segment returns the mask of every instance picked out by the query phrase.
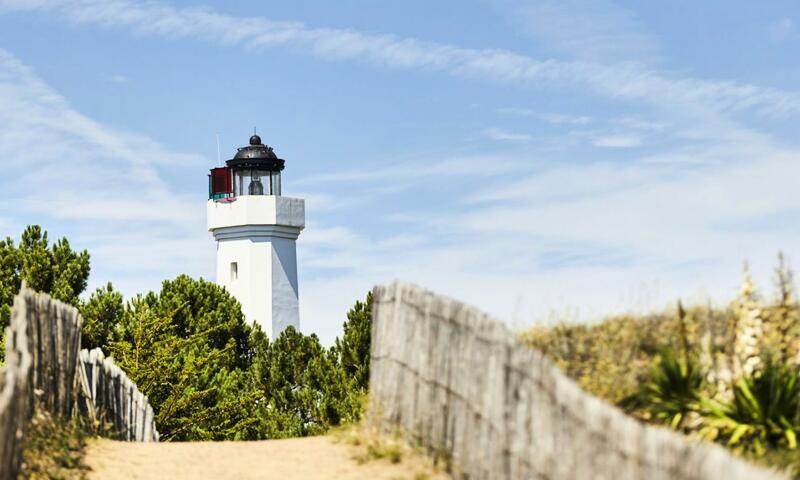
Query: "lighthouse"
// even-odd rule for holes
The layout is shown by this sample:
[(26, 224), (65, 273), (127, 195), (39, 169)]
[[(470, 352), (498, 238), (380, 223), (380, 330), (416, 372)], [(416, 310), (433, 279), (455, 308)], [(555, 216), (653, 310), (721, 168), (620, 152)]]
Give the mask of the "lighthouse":
[(208, 229), (213, 235), (217, 243), (216, 283), (227, 289), (240, 303), (246, 320), (258, 323), (270, 338), (274, 339), (289, 325), (299, 330), (299, 306), (296, 241), (305, 224), (305, 208), (303, 199), (285, 197), (281, 195), (281, 174), (285, 167), (285, 161), (277, 157), (272, 148), (263, 144), (260, 137), (254, 133), (247, 146), (239, 148), (234, 157), (226, 162), (225, 167), (211, 169), (209, 176), (209, 198), (207, 204)]

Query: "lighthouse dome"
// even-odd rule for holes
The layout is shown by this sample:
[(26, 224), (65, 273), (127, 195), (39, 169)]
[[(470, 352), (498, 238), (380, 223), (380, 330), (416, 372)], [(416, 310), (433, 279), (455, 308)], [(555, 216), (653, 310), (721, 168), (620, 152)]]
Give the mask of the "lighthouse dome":
[(238, 148), (234, 157), (226, 162), (227, 166), (235, 169), (244, 168), (251, 168), (262, 169), (272, 171), (279, 171), (284, 169), (284, 160), (278, 158), (271, 147), (263, 144), (259, 135), (254, 135), (250, 138), (249, 145)]

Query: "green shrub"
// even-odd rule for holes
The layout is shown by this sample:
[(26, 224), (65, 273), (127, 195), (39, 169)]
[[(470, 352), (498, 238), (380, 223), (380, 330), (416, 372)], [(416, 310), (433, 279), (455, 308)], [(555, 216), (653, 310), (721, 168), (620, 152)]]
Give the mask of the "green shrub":
[(685, 355), (681, 359), (672, 349), (665, 349), (658, 356), (651, 369), (650, 377), (642, 386), (640, 391), (621, 402), (621, 406), (627, 410), (637, 412), (644, 418), (668, 425), (673, 429), (680, 430), (685, 429), (688, 415), (699, 410), (701, 399), (701, 391), (703, 376), (695, 362)]
[(786, 448), (793, 451), (797, 446), (797, 432), (800, 427), (800, 370), (767, 360), (759, 376), (742, 378), (734, 384), (732, 400), (728, 403), (706, 401), (709, 426), (705, 429), (707, 438), (722, 440), (729, 446), (737, 450), (750, 450), (757, 455), (763, 455), (767, 448)]

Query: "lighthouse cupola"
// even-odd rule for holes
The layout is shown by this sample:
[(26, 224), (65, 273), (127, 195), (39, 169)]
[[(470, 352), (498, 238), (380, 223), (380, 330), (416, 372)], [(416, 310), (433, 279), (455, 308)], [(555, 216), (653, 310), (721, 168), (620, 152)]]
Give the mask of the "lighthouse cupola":
[(250, 137), (249, 145), (238, 148), (234, 157), (226, 162), (226, 167), (212, 169), (210, 179), (209, 198), (214, 199), (252, 195), (281, 195), (281, 173), (285, 166), (285, 161), (277, 157), (272, 147), (263, 144), (260, 136), (255, 134)]

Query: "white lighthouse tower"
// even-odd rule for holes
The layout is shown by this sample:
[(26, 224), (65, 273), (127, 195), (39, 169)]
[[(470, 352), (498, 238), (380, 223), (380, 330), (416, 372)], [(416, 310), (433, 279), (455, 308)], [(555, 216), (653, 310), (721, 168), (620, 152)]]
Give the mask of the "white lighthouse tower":
[(233, 159), (227, 161), (225, 167), (212, 169), (209, 178), (209, 198), (207, 206), (208, 229), (217, 241), (217, 284), (223, 286), (240, 302), (246, 319), (257, 322), (272, 340), (289, 325), (299, 329), (299, 306), (296, 247), (295, 242), (305, 224), (304, 199), (281, 197), (281, 174), (286, 162), (278, 158), (271, 147), (262, 144), (260, 136), (253, 134), (247, 147), (239, 148)]

